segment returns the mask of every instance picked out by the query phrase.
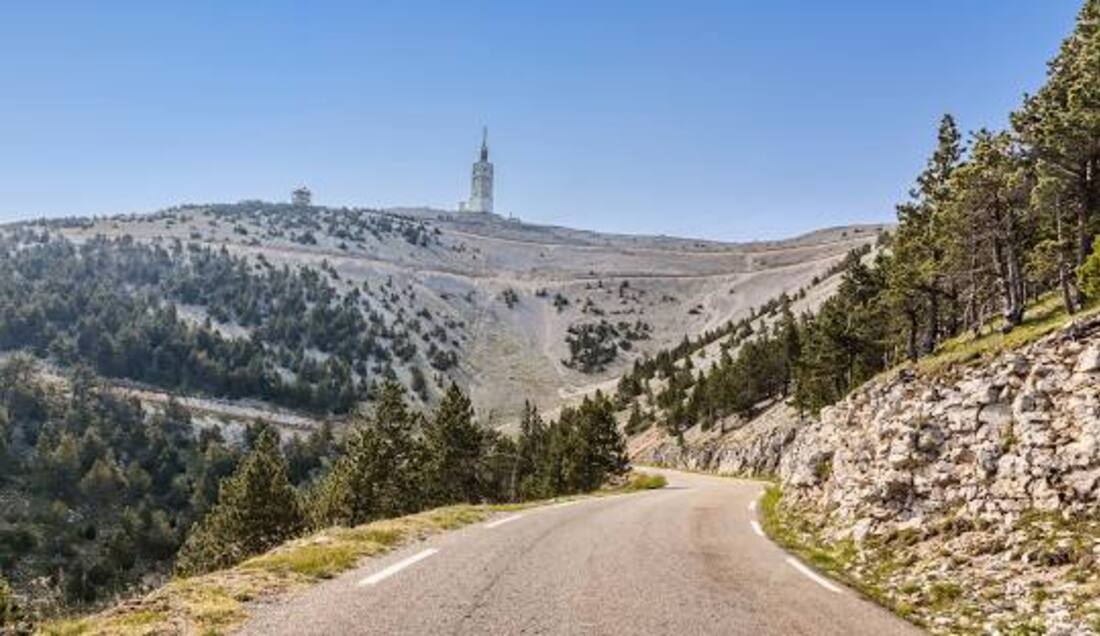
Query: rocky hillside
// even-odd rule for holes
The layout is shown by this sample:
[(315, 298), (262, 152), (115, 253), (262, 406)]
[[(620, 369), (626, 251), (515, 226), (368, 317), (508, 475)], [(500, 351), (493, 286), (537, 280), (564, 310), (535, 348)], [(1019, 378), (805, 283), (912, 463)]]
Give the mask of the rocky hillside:
[[(433, 403), (452, 380), (470, 392), (476, 406), (500, 424), (516, 416), (526, 399), (548, 411), (613, 381), (638, 358), (743, 316), (780, 293), (812, 288), (813, 281), (852, 249), (874, 242), (881, 228), (874, 226), (831, 228), (789, 240), (738, 244), (689, 239), (605, 234), (523, 223), (490, 215), (459, 214), (427, 209), (376, 210), (295, 206), (251, 201), (239, 203), (183, 206), (151, 214), (55, 221), (0, 227), (0, 239), (7, 235), (13, 254), (42, 249), (41, 236), (15, 233), (29, 229), (93, 249), (95, 257), (114, 265), (103, 285), (112, 293), (141, 292), (142, 303), (163, 313), (156, 320), (173, 324), (175, 340), (185, 341), (184, 322), (193, 325), (211, 345), (205, 355), (255, 386), (279, 389), (241, 390), (229, 380), (190, 392), (190, 378), (166, 378), (160, 368), (122, 375), (101, 351), (125, 347), (105, 342), (92, 347), (76, 336), (77, 323), (56, 325), (52, 333), (66, 334), (64, 343), (43, 333), (37, 350), (71, 352), (73, 340), (82, 356), (98, 355), (100, 373), (135, 381), (146, 392), (166, 388), (197, 397), (230, 399), (202, 403), (211, 413), (258, 406), (233, 401), (278, 393), (278, 404), (340, 412), (382, 378), (395, 374), (425, 403)], [(16, 279), (32, 281), (42, 260), (29, 253)], [(73, 257), (71, 268), (94, 272), (71, 250), (53, 246), (47, 249)], [(10, 307), (14, 325), (26, 311), (16, 303)], [(155, 265), (156, 275), (134, 277)], [(156, 249), (144, 253), (127, 242)]]
[(1096, 515), (1100, 471), (1100, 320), (1092, 320), (980, 365), (955, 368), (935, 375), (904, 372), (867, 384), (799, 431), (779, 463), (783, 494), (777, 510), (805, 544), (822, 546), (853, 579), (882, 599), (940, 633), (992, 632), (1013, 628), (1029, 633), (1066, 634), (1091, 633), (1100, 625), (1100, 582), (1094, 562), (1100, 551), (1100, 524)]
[(768, 408), (760, 415), (745, 423), (733, 418), (706, 432), (697, 426), (685, 431), (683, 443), (657, 428), (651, 428), (630, 440), (630, 453), (635, 462), (731, 476), (770, 477), (777, 475), (784, 451), (790, 446), (805, 421), (788, 404), (777, 404)]
[(634, 461), (729, 475), (763, 477), (779, 482), (764, 505), (765, 525), (775, 539), (832, 574), (936, 633), (1017, 633), (1084, 634), (1100, 632), (1100, 580), (1095, 563), (1100, 554), (1100, 333), (1100, 318), (1092, 317), (1019, 348), (976, 361), (894, 370), (862, 386), (815, 418), (802, 418), (787, 404), (775, 404), (747, 423), (731, 417), (707, 432), (692, 426), (681, 442), (654, 428), (632, 438), (630, 448)]

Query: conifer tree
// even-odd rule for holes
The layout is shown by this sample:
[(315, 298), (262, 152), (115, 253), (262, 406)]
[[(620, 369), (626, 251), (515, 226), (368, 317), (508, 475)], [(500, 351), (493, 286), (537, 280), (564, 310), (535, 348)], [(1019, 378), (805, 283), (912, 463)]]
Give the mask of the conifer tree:
[[(917, 185), (910, 191), (911, 201), (897, 207), (899, 226), (892, 248), (896, 256), (892, 278), (894, 298), (900, 310), (906, 313), (909, 331), (909, 357), (914, 358), (918, 343), (917, 324), (924, 324), (924, 335), (919, 340), (920, 351), (930, 353), (941, 338), (941, 305), (946, 289), (943, 265), (949, 237), (947, 230), (947, 217), (951, 194), (949, 179), (961, 160), (961, 138), (953, 117), (947, 113), (941, 120), (937, 136), (937, 145), (924, 170), (917, 178)], [(918, 321), (918, 314), (923, 314), (925, 319)]]
[(630, 413), (625, 429), (626, 435), (634, 435), (644, 430), (645, 423), (645, 419), (642, 413), (640, 403), (636, 400), (632, 402)]
[[(1014, 127), (1035, 158), (1039, 183), (1032, 198), (1050, 215), (1059, 215), (1053, 225), (1058, 234), (1056, 242), (1059, 250), (1067, 247), (1073, 267), (1080, 267), (1089, 256), (1100, 218), (1100, 0), (1086, 0), (1078, 15), (1074, 32), (1064, 40), (1056, 57), (1049, 63), (1047, 81), (1035, 95), (1026, 97), (1024, 104), (1012, 117)], [(1065, 235), (1061, 235), (1063, 210), (1068, 211), (1069, 216)], [(1080, 306), (1082, 298), (1074, 296), (1070, 310)], [(1063, 270), (1061, 278), (1067, 285), (1072, 281)], [(1061, 240), (1071, 235), (1074, 239), (1068, 242)]]
[(1026, 229), (1030, 222), (1028, 195), (1030, 191), (1030, 172), (1023, 156), (1007, 133), (992, 133), (984, 130), (976, 133), (969, 161), (957, 170), (952, 181), (957, 217), (968, 219), (969, 236), (973, 237), (984, 261), (983, 268), (996, 283), (1000, 291), (1006, 331), (1022, 323), (1026, 297), (1023, 255), (1028, 247), (1026, 236), (1032, 233)]
[(78, 486), (80, 492), (99, 506), (105, 506), (120, 498), (124, 495), (127, 485), (125, 478), (116, 461), (110, 457), (105, 458), (101, 457), (95, 460), (92, 466), (81, 479)]
[(610, 477), (624, 474), (629, 464), (626, 454), (625, 442), (614, 416), (614, 409), (609, 399), (598, 390), (593, 398), (586, 398), (575, 412), (574, 445), (574, 488), (582, 492), (598, 488)]
[(233, 565), (250, 556), (258, 554), (299, 534), (305, 526), (298, 495), (289, 480), (287, 463), (280, 450), (277, 432), (268, 427), (263, 429), (256, 438), (253, 448), (234, 473), (222, 483), (217, 503), (210, 512), (192, 531), (181, 550), (177, 566), (178, 573), (189, 575)]
[(1085, 294), (1094, 297), (1100, 296), (1100, 241), (1093, 244), (1093, 251), (1078, 272), (1078, 283)]
[(474, 502), (481, 500), (483, 494), (479, 471), (479, 467), (486, 438), (485, 432), (474, 420), (473, 408), (469, 399), (453, 382), (425, 428), (424, 438), (427, 455), (426, 477), (435, 503)]
[(371, 417), (355, 426), (348, 438), (344, 451), (317, 489), (312, 515), (316, 526), (336, 525), (354, 526), (370, 520), (412, 512), (423, 507), (422, 480), (423, 448), (413, 436), (419, 419), (408, 411), (404, 387), (392, 380), (387, 380), (381, 387), (375, 409)]

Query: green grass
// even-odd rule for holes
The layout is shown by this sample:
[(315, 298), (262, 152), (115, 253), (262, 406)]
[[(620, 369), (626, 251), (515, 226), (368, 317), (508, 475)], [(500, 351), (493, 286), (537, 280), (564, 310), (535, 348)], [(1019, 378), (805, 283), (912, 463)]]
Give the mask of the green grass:
[(209, 634), (229, 632), (248, 618), (244, 603), (270, 597), (332, 577), (355, 567), (362, 558), (380, 554), (411, 541), (484, 520), (496, 512), (515, 509), (517, 506), (459, 505), (436, 509), (396, 519), (378, 521), (353, 528), (332, 528), (286, 544), (230, 569), (190, 578), (176, 580), (139, 601), (83, 619), (53, 622), (42, 627), (41, 633), (53, 636), (90, 636), (188, 633)]
[(930, 585), (928, 591), (929, 603), (933, 610), (941, 611), (953, 605), (961, 598), (963, 591), (961, 586), (953, 582), (938, 582)]
[(1100, 311), (1100, 305), (1094, 305), (1083, 310), (1071, 317), (1066, 312), (1060, 296), (1055, 293), (1048, 293), (1026, 308), (1024, 322), (1006, 334), (1000, 332), (1004, 324), (1003, 318), (995, 319), (981, 329), (980, 334), (967, 333), (948, 340), (941, 344), (934, 354), (920, 360), (916, 365), (918, 370), (934, 373), (957, 363), (973, 362), (1004, 351), (1022, 347), (1066, 326), (1074, 319), (1094, 315)]
[(339, 544), (317, 544), (302, 546), (284, 552), (272, 553), (247, 561), (240, 567), (265, 569), (277, 571), (288, 571), (314, 578), (330, 578), (350, 568), (361, 558), (379, 552), (384, 548), (380, 545), (375, 551), (372, 544), (341, 543)]

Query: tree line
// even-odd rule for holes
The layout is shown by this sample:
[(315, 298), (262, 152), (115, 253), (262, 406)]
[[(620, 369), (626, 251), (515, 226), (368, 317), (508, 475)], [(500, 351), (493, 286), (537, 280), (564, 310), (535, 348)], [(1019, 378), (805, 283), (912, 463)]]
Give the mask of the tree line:
[[(933, 354), (944, 341), (993, 326), (1007, 333), (1024, 323), (1028, 307), (1045, 294), (1055, 294), (1066, 313), (1072, 314), (1092, 303), (1100, 292), (1100, 251), (1094, 239), (1100, 228), (1100, 0), (1086, 0), (1074, 29), (1050, 65), (1045, 84), (1010, 115), (1011, 130), (977, 130), (964, 140), (953, 117), (945, 114), (938, 126), (935, 149), (904, 202), (897, 206), (898, 227), (880, 238), (878, 251), (849, 254), (840, 265), (841, 286), (816, 312), (794, 317), (787, 296), (778, 297), (779, 313), (753, 330), (751, 318), (727, 326), (721, 359), (708, 370), (694, 370), (691, 355), (702, 347), (687, 340), (678, 347), (641, 361), (619, 384), (619, 405), (631, 405), (628, 430), (637, 431), (656, 421), (675, 434), (699, 421), (705, 427), (732, 413), (750, 418), (759, 404), (785, 396), (803, 410), (815, 411), (834, 402), (884, 368)], [(663, 381), (658, 391), (650, 383), (656, 377)], [(648, 395), (646, 411), (637, 398)]]
[(517, 437), (511, 437), (477, 423), (469, 398), (453, 383), (433, 412), (425, 415), (410, 409), (404, 387), (393, 381), (383, 384), (372, 414), (357, 421), (334, 453), (327, 469), (316, 481), (296, 488), (289, 476), (289, 464), (273, 430), (264, 431), (237, 471), (223, 483), (217, 503), (189, 535), (176, 564), (177, 573), (189, 575), (226, 567), (311, 530), (334, 526), (352, 526), (454, 503), (518, 501), (591, 491), (628, 468), (624, 439), (618, 427), (611, 400), (599, 393), (574, 408), (565, 407), (556, 421), (547, 422), (528, 404)]

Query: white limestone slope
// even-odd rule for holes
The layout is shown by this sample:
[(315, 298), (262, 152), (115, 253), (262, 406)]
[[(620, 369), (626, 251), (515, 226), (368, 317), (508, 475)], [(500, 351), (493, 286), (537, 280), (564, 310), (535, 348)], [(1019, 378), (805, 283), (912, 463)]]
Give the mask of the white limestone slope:
[[(310, 245), (273, 231), (270, 216), (244, 214), (232, 223), (219, 222), (206, 206), (189, 206), (152, 215), (98, 219), (86, 226), (64, 229), (66, 235), (78, 241), (97, 234), (128, 235), (143, 241), (179, 239), (185, 242), (223, 246), (231, 252), (281, 265), (318, 267), (325, 261), (340, 275), (337, 285), (345, 289), (391, 279), (421, 308), (462, 325), (460, 367), (447, 373), (470, 392), (478, 410), (500, 424), (513, 417), (526, 399), (549, 411), (597, 387), (611, 385), (637, 356), (663, 348), (743, 315), (782, 292), (796, 292), (855, 247), (874, 241), (880, 226), (832, 228), (789, 240), (738, 244), (666, 237), (617, 235), (519, 223), (488, 214), (461, 214), (425, 209), (370, 211), (370, 215), (396, 215), (424, 223), (434, 238), (430, 245), (415, 245), (397, 236), (369, 236), (353, 243), (338, 237), (342, 210), (310, 207), (310, 213), (325, 219)], [(602, 320), (649, 323), (653, 337), (637, 342), (600, 373), (585, 374), (561, 364), (569, 356), (564, 337), (569, 326)], [(510, 308), (501, 298), (506, 289), (514, 291), (519, 302)], [(558, 293), (570, 303), (559, 311), (552, 301)], [(248, 202), (237, 207), (247, 212)]]

